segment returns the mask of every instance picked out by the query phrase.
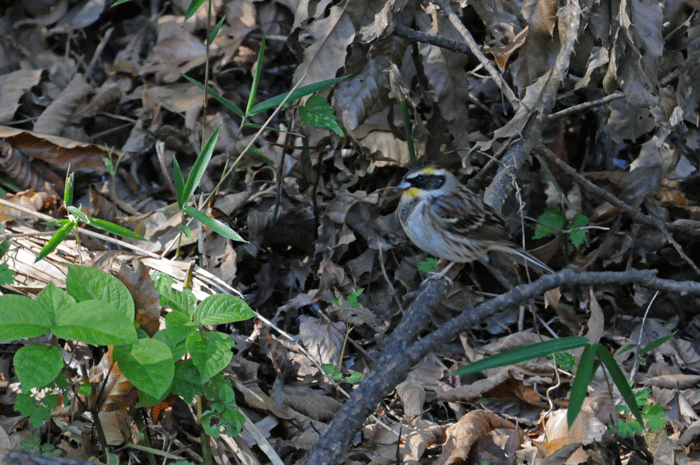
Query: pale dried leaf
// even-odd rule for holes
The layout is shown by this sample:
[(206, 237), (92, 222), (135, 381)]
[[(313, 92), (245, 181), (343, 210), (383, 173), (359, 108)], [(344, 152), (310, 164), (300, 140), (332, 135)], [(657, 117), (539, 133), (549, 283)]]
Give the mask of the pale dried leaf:
[(43, 70), (39, 69), (22, 69), (0, 76), (0, 124), (4, 124), (10, 122), (19, 106), (19, 100), (26, 92), (39, 83)]
[(332, 364), (337, 366), (340, 359), (340, 355), (344, 342), (344, 338), (345, 324), (336, 322), (336, 326), (322, 320), (312, 317), (300, 316), (299, 341), (316, 360), (322, 364)]
[(411, 423), (422, 415), (424, 410), (423, 406), (426, 396), (425, 390), (419, 378), (412, 373), (409, 373), (408, 377), (403, 382), (396, 386), (396, 390), (402, 402), (404, 409), (404, 414)]
[[(336, 77), (336, 72), (344, 66), (347, 46), (355, 39), (355, 29), (347, 9), (351, 3), (346, 2), (331, 6), (328, 15), (324, 17), (319, 16), (310, 24), (304, 28), (303, 33), (313, 38), (309, 46), (304, 49), (304, 58), (302, 63), (296, 70), (294, 74), (294, 84), (300, 82), (302, 86)], [(295, 20), (295, 27), (298, 26), (299, 16)]]
[(568, 427), (567, 418), (567, 410), (563, 409), (551, 413), (546, 417), (544, 425), (545, 449), (550, 453), (568, 444), (589, 444), (595, 441), (600, 441), (606, 431), (606, 426), (602, 423), (594, 416), (586, 411), (582, 410), (570, 428)]
[(48, 107), (44, 111), (35, 122), (33, 129), (35, 133), (60, 136), (66, 133), (65, 128), (74, 123), (74, 114), (77, 107), (84, 102), (88, 95), (93, 91), (93, 87), (86, 82), (81, 74), (76, 74), (70, 83)]
[(435, 463), (439, 465), (445, 465), (455, 463), (459, 463), (459, 460), (466, 460), (474, 443), (483, 436), (498, 428), (505, 428), (514, 429), (516, 426), (512, 423), (493, 413), (483, 410), (474, 410), (461, 417), (457, 423), (449, 427), (445, 434), (447, 438), (443, 447), (443, 451)]

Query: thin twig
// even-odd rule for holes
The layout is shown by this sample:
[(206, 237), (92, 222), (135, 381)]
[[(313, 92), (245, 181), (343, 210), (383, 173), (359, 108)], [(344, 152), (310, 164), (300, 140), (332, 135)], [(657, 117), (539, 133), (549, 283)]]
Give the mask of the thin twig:
[(625, 94), (618, 92), (593, 101), (587, 102), (572, 106), (560, 111), (546, 116), (548, 120), (552, 121), (568, 115), (574, 113), (583, 111), (593, 107), (600, 106), (612, 101), (620, 99), (625, 98)]
[[(647, 288), (672, 293), (685, 293), (700, 296), (700, 283), (689, 281), (683, 282), (657, 278), (655, 270), (630, 270), (622, 272), (580, 272), (570, 267), (558, 273), (546, 275), (531, 284), (520, 285), (497, 297), (476, 307), (467, 309), (452, 320), (411, 345), (401, 333), (403, 321), (389, 338), (375, 368), (352, 393), (351, 397), (331, 421), (327, 430), (318, 440), (304, 463), (308, 465), (325, 464), (330, 465), (340, 463), (343, 459), (350, 443), (368, 415), (373, 411), (382, 398), (386, 395), (404, 378), (406, 373), (428, 353), (446, 342), (454, 339), (462, 332), (471, 328), (490, 316), (557, 287), (563, 287), (617, 284), (638, 284)], [(415, 330), (420, 331), (430, 319), (430, 312), (436, 305), (434, 298), (439, 299), (448, 287), (442, 287), (442, 294), (434, 295), (436, 287), (426, 287), (407, 311), (407, 316), (417, 311), (417, 307), (428, 307), (427, 311), (421, 313), (423, 320), (407, 337), (418, 339)]]
[(101, 55), (115, 28), (109, 28), (95, 50), (92, 58), (85, 70), (84, 78), (86, 81), (95, 65), (97, 60)]
[(516, 112), (520, 104), (519, 100), (503, 78), (501, 74), (493, 64), (484, 54), (479, 46), (471, 34), (462, 22), (452, 10), (447, 0), (433, 0), (433, 3), (439, 6), (444, 12), (452, 24), (464, 39), (471, 52), (473, 53), (492, 78), (512, 107)]
[(645, 215), (619, 199), (612, 194), (601, 188), (582, 176), (577, 171), (554, 154), (551, 150), (544, 146), (530, 142), (530, 148), (543, 156), (550, 162), (556, 165), (566, 174), (572, 177), (574, 181), (587, 191), (595, 196), (599, 197), (608, 202), (618, 209), (625, 215), (636, 222), (652, 226), (661, 231), (688, 234), (696, 238), (700, 238), (700, 228), (696, 227), (687, 227), (670, 223), (665, 223), (655, 218)]

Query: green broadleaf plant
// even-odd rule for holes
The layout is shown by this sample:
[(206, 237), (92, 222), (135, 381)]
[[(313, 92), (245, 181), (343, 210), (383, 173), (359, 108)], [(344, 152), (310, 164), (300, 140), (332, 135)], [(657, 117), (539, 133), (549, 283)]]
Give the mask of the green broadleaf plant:
[(589, 225), (590, 221), (585, 215), (578, 213), (570, 220), (566, 220), (563, 213), (557, 208), (548, 207), (537, 219), (539, 223), (536, 227), (533, 239), (539, 239), (555, 234), (562, 229), (566, 229), (570, 230), (568, 234), (569, 239), (574, 246), (578, 248), (584, 243), (587, 233), (587, 229), (582, 229)]
[[(204, 428), (211, 434), (220, 427), (231, 433), (239, 432), (244, 419), (235, 406), (232, 389), (221, 373), (231, 360), (233, 341), (228, 334), (203, 330), (202, 326), (237, 322), (253, 317), (254, 313), (242, 299), (231, 295), (215, 294), (197, 304), (190, 290), (177, 291), (172, 289), (172, 278), (156, 273), (155, 286), (160, 292), (162, 305), (173, 308), (166, 318), (166, 327), (149, 339), (143, 331), (137, 332), (133, 299), (124, 284), (112, 275), (93, 268), (68, 264), (65, 292), (50, 283), (33, 299), (18, 295), (0, 295), (0, 306), (3, 310), (3, 317), (0, 321), (0, 340), (15, 340), (35, 337), (51, 333), (56, 337), (93, 345), (113, 347), (113, 359), (139, 392), (139, 406), (151, 406), (160, 402), (171, 393), (182, 396), (191, 405), (195, 396), (203, 396), (207, 405), (213, 409), (201, 420)], [(41, 344), (29, 344), (17, 351), (13, 361), (22, 390), (15, 407), (36, 426), (41, 425), (56, 405), (54, 397), (45, 396), (39, 402), (30, 395), (31, 389), (48, 389), (67, 384), (62, 373), (65, 367), (63, 357), (58, 348)], [(182, 359), (189, 351), (189, 360)], [(89, 396), (91, 391), (82, 390)]]

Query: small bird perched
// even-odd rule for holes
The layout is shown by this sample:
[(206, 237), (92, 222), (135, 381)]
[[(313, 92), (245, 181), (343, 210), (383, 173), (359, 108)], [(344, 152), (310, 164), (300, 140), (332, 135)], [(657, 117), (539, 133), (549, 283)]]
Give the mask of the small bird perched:
[[(508, 227), (502, 216), (495, 210), (484, 203), (482, 199), (459, 182), (453, 174), (444, 169), (429, 165), (413, 169), (408, 172), (397, 187), (403, 191), (398, 208), (398, 216), (405, 233), (418, 248), (436, 257), (458, 263), (464, 263), (473, 261), (493, 250), (520, 256), (548, 273), (555, 273), (552, 269), (511, 242)], [(445, 273), (452, 263), (441, 274)]]

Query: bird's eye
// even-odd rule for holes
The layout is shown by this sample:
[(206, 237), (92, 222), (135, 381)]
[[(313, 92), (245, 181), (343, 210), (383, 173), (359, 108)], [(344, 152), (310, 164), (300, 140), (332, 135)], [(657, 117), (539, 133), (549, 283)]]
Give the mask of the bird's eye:
[(417, 177), (416, 175), (415, 182), (418, 184), (423, 184), (426, 182), (427, 178), (425, 175), (418, 175)]

